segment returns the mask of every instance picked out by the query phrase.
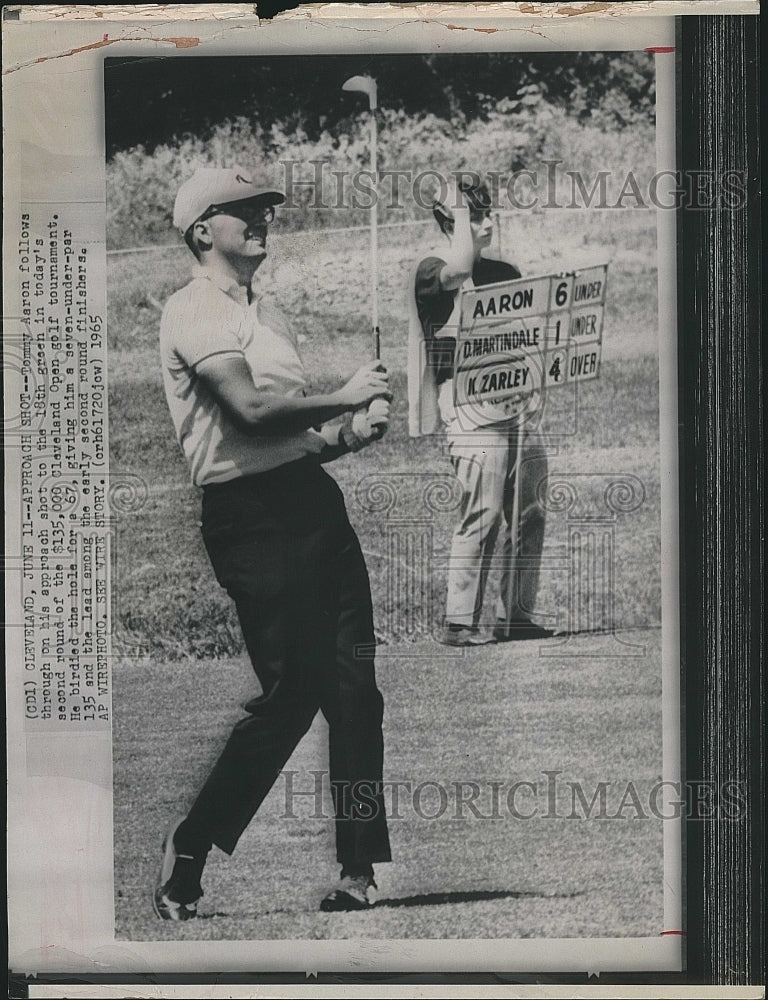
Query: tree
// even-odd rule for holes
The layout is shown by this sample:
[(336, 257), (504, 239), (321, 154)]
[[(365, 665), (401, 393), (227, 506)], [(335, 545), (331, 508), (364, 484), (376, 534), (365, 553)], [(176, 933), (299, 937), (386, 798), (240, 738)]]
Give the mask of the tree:
[(568, 53), (526, 53), (233, 57), (175, 57), (105, 60), (106, 131), (107, 155), (141, 145), (150, 153), (156, 146), (190, 134), (205, 139), (212, 127), (243, 116), (266, 135), (275, 122), (284, 130), (300, 130), (314, 140), (325, 130), (333, 134), (343, 131), (361, 111), (360, 104), (341, 92), (341, 83), (352, 74), (369, 73), (377, 79), (382, 105), (418, 118), (428, 113), (456, 124), (486, 115), (503, 100), (508, 108), (535, 108), (538, 101), (546, 101), (583, 118), (602, 116), (610, 127), (627, 124), (633, 116), (652, 117), (654, 96), (653, 56), (642, 53), (576, 52)]

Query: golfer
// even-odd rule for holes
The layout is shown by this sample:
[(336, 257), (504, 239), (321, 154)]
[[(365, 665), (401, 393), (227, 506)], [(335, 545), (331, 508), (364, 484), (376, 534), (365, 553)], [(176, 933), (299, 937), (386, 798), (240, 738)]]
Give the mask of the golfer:
[[(329, 725), (329, 764), (340, 880), (320, 903), (322, 910), (364, 909), (372, 903), (373, 864), (391, 859), (382, 791), (382, 698), (375, 681), (372, 607), (367, 570), (338, 485), (322, 468), (323, 463), (373, 444), (387, 430), (388, 410), (379, 408), (374, 423), (365, 409), (374, 398), (390, 399), (387, 374), (376, 361), (361, 367), (337, 392), (311, 396), (293, 330), (279, 310), (254, 296), (251, 279), (267, 256), (268, 227), (285, 195), (257, 187), (242, 168), (198, 170), (178, 191), (173, 219), (200, 265), (196, 277), (168, 300), (161, 320), (161, 350), (165, 390), (176, 432), (195, 484), (202, 488), (202, 535), (218, 581), (235, 602), (245, 644), (262, 691), (245, 705), (246, 715), (235, 726), (219, 758), (186, 816), (172, 825), (166, 835), (161, 873), (153, 894), (154, 911), (162, 919), (181, 921), (196, 917), (204, 865), (212, 844), (230, 854), (320, 708)], [(186, 733), (193, 740), (196, 720), (189, 719)]]
[[(451, 646), (470, 646), (493, 642), (550, 638), (553, 632), (533, 620), (546, 515), (537, 498), (547, 477), (547, 457), (534, 420), (524, 413), (505, 419), (503, 414), (477, 414), (474, 427), (463, 426), (455, 413), (453, 389), (456, 339), (459, 324), (460, 290), (521, 278), (517, 267), (487, 255), (493, 235), (490, 192), (475, 175), (448, 186), (448, 196), (432, 210), (444, 242), (418, 261), (410, 286), (409, 375), (409, 432), (414, 437), (435, 432), (440, 418), (445, 426), (450, 459), (462, 491), (459, 520), (453, 534), (449, 561), (446, 613), (439, 641)], [(492, 632), (483, 629), (483, 603), (488, 573), (499, 539), (501, 543), (501, 579)]]

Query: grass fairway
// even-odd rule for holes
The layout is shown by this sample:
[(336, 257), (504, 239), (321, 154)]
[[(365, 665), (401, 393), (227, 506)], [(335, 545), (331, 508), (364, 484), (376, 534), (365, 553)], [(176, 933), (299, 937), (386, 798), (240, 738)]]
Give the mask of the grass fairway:
[[(437, 645), (430, 638), (443, 613), (446, 563), (454, 511), (424, 511), (424, 489), (430, 482), (451, 480), (440, 436), (412, 441), (407, 437), (405, 284), (425, 231), (394, 230), (381, 240), (382, 346), (395, 394), (391, 431), (381, 444), (329, 466), (343, 490), (370, 569), (378, 642), (377, 672), (385, 700), (386, 780), (440, 783), (450, 798), (441, 818), (423, 819), (409, 800), (390, 825), (395, 862), (378, 869), (381, 902), (363, 915), (320, 914), (316, 905), (335, 877), (331, 820), (313, 817), (310, 799), (296, 803), (297, 820), (283, 817), (285, 784), (281, 778), (230, 860), (215, 852), (206, 871), (202, 918), (187, 925), (164, 925), (152, 915), (149, 897), (159, 863), (160, 840), (170, 818), (186, 809), (255, 686), (231, 603), (216, 585), (197, 528), (200, 506), (172, 433), (159, 373), (157, 305), (187, 280), (188, 262), (180, 251), (109, 259), (110, 473), (142, 477), (147, 499), (116, 524), (114, 712), (116, 917), (118, 937), (139, 940), (646, 936), (662, 930), (662, 833), (659, 819), (639, 819), (631, 806), (617, 819), (571, 818), (571, 782), (580, 782), (589, 802), (599, 782), (608, 782), (608, 814), (615, 814), (624, 786), (631, 780), (641, 801), (661, 773), (660, 567), (660, 492), (658, 450), (658, 363), (654, 218), (643, 212), (523, 213), (502, 232), (504, 252), (526, 275), (611, 261), (600, 380), (550, 393), (543, 425), (550, 447), (550, 475), (578, 487), (579, 506), (548, 514), (537, 611), (565, 627), (574, 594), (595, 620), (615, 626), (616, 636), (579, 635), (566, 649), (551, 642), (489, 646), (462, 654)], [(295, 323), (315, 390), (329, 389), (370, 355), (365, 277), (368, 234), (278, 234), (263, 286)], [(308, 771), (327, 767), (323, 724), (319, 719), (288, 766), (303, 790), (312, 784)], [(480, 782), (479, 812), (492, 813), (490, 781), (501, 783), (500, 817), (459, 816), (453, 782)], [(358, 487), (372, 478), (386, 478), (398, 496), (390, 516), (364, 510)], [(606, 591), (573, 571), (575, 556), (585, 573), (600, 560), (585, 557), (596, 538), (609, 538), (611, 575)], [(538, 788), (535, 818), (514, 818), (503, 797), (520, 780)], [(640, 483), (637, 506), (611, 511), (604, 505), (608, 487), (624, 476)], [(425, 540), (422, 588), (414, 586), (415, 561), (395, 538), (405, 522)], [(559, 771), (558, 818), (548, 818), (544, 770)], [(434, 788), (420, 799), (421, 813), (433, 814), (441, 805)], [(578, 517), (596, 519), (575, 539), (572, 530)], [(523, 788), (518, 810), (530, 812), (534, 805)], [(487, 601), (489, 614), (496, 585), (492, 574)]]
[[(294, 798), (294, 818), (286, 817), (286, 781), (280, 779), (230, 859), (214, 850), (206, 870), (200, 920), (184, 925), (165, 925), (153, 916), (149, 895), (159, 863), (159, 838), (169, 817), (184, 810), (238, 715), (237, 703), (252, 695), (256, 685), (244, 660), (194, 661), (181, 664), (124, 663), (115, 670), (115, 786), (116, 934), (134, 940), (198, 939), (485, 938), (654, 936), (662, 929), (662, 821), (638, 816), (638, 809), (628, 804), (620, 818), (588, 818), (574, 806), (568, 781), (581, 783), (588, 801), (599, 781), (608, 782), (607, 815), (616, 815), (627, 780), (632, 780), (642, 802), (661, 773), (659, 630), (641, 630), (623, 636), (638, 645), (637, 656), (617, 657), (613, 638), (579, 636), (573, 651), (581, 656), (543, 657), (544, 643), (507, 644), (452, 655), (432, 642), (421, 643), (412, 651), (421, 658), (381, 655), (377, 674), (385, 699), (386, 780), (441, 783), (448, 805), (438, 819), (442, 806), (436, 790), (425, 786), (415, 809), (413, 792), (400, 791), (397, 818), (390, 822), (394, 862), (378, 867), (379, 903), (366, 914), (323, 914), (316, 907), (335, 876), (332, 821), (314, 818), (315, 798)], [(299, 791), (314, 788), (310, 771), (327, 768), (324, 724), (320, 716), (287, 766)], [(452, 782), (479, 781), (478, 816), (458, 801)], [(522, 790), (513, 801), (521, 815), (537, 812), (533, 819), (514, 818), (505, 801), (510, 787), (516, 781), (531, 781), (538, 791)], [(550, 807), (544, 770), (559, 771), (556, 808)], [(499, 806), (494, 811), (489, 782), (501, 782)]]

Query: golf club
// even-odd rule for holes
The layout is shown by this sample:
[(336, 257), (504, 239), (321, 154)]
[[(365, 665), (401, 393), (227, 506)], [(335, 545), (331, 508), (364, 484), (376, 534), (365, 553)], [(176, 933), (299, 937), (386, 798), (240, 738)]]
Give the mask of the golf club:
[[(376, 119), (377, 99), (377, 83), (371, 76), (359, 75), (347, 79), (342, 86), (342, 90), (349, 92), (357, 92), (367, 95), (369, 104), (370, 158), (370, 167), (375, 188), (375, 194), (370, 211), (370, 291), (374, 358), (380, 360), (381, 355), (380, 332), (378, 314), (378, 181), (377, 154), (377, 123)], [(377, 411), (381, 412), (385, 405), (384, 400), (373, 400), (368, 409), (369, 414), (374, 417)]]

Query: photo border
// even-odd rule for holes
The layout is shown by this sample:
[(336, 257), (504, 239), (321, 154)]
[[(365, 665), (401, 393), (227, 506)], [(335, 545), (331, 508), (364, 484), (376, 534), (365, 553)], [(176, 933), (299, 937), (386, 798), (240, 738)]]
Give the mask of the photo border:
[(711, 782), (742, 781), (747, 797), (746, 823), (687, 822), (685, 832), (687, 932), (687, 975), (690, 980), (727, 984), (759, 982), (764, 970), (764, 852), (765, 844), (763, 638), (764, 634), (762, 556), (765, 511), (761, 504), (764, 359), (760, 336), (763, 301), (759, 154), (760, 110), (759, 18), (741, 17), (683, 17), (678, 25), (680, 118), (678, 161), (683, 171), (741, 169), (747, 178), (747, 203), (744, 211), (719, 213), (686, 211), (678, 213), (678, 321), (680, 362), (681, 580), (685, 780)]
[[(748, 179), (748, 202), (742, 212), (678, 212), (678, 346), (679, 360), (681, 620), (685, 781), (743, 781), (749, 813), (745, 823), (687, 821), (685, 833), (686, 972), (680, 973), (630, 974), (602, 973), (600, 985), (756, 984), (764, 967), (764, 803), (763, 615), (762, 546), (764, 514), (760, 501), (763, 478), (762, 442), (764, 362), (760, 338), (762, 307), (759, 171), (759, 18), (752, 16), (685, 16), (678, 21), (678, 168), (684, 170), (744, 169)], [(395, 974), (356, 975), (320, 973), (316, 983), (438, 984), (442, 985), (587, 984), (589, 975)], [(301, 975), (57, 976), (45, 973), (34, 976), (34, 983), (144, 984), (287, 984), (307, 981)], [(22, 996), (33, 979), (12, 974), (10, 996)]]

